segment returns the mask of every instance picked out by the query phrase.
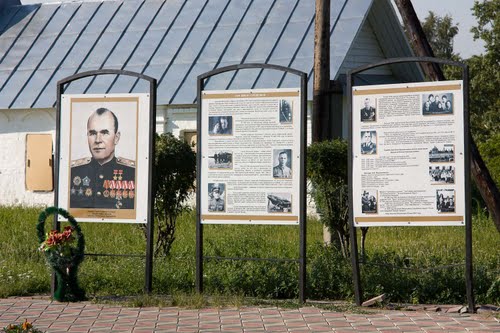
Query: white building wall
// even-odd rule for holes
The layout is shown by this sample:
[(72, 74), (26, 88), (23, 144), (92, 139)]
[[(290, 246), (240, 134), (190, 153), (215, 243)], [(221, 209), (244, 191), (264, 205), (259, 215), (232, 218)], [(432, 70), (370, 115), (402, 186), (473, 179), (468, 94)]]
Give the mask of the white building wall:
[(55, 142), (55, 109), (33, 109), (31, 110), (0, 110), (0, 205), (12, 205), (41, 206), (52, 205), (53, 201), (54, 192), (39, 192), (27, 191), (25, 183), (26, 149), (26, 135), (34, 133), (39, 134), (47, 133), (52, 134), (53, 146)]

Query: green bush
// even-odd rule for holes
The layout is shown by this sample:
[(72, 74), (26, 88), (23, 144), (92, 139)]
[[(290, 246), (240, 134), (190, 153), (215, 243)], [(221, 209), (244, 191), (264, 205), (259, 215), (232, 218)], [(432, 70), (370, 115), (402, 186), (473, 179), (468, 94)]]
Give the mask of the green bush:
[(159, 254), (168, 255), (175, 239), (176, 222), (178, 217), (187, 207), (184, 203), (194, 188), (194, 182), (196, 178), (196, 155), (187, 143), (174, 137), (171, 133), (166, 133), (156, 136), (156, 144), (154, 168), (154, 184), (155, 202), (154, 206), (155, 220), (157, 228), (157, 240), (155, 254)]
[(320, 218), (320, 222), (326, 226), (332, 235), (338, 235), (337, 244), (345, 258), (349, 256), (349, 228), (348, 223), (349, 219), (348, 192), (348, 172), (347, 153), (348, 149), (347, 142), (341, 139), (335, 139), (337, 140), (317, 142), (310, 145), (307, 152), (307, 176), (312, 185), (311, 194), (315, 201)]

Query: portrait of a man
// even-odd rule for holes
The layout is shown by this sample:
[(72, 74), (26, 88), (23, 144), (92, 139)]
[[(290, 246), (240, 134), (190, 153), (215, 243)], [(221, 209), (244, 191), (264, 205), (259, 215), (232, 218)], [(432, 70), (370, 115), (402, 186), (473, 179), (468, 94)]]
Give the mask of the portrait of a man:
[(292, 178), (291, 159), (291, 149), (285, 149), (283, 150), (274, 150), (275, 161), (277, 158), (277, 164), (273, 168), (273, 178)]
[(224, 196), (225, 188), (225, 184), (213, 183), (209, 183), (208, 186), (209, 197), (208, 210), (210, 212), (224, 212), (225, 210), (225, 201)]
[(370, 98), (365, 98), (364, 103), (364, 107), (360, 110), (361, 114), (361, 121), (363, 122), (376, 121), (376, 108), (371, 105), (371, 101)]
[(88, 148), (90, 156), (70, 161), (70, 179), (69, 188), (70, 208), (130, 209), (134, 209), (136, 182), (135, 184), (136, 168), (136, 161), (117, 156), (115, 151), (120, 142), (121, 136), (118, 117), (110, 109), (102, 107), (93, 111), (87, 120), (86, 133)]
[(232, 135), (232, 116), (210, 116), (209, 119), (209, 135)]
[(292, 106), (290, 101), (283, 99), (279, 101), (279, 122), (282, 123), (291, 123), (293, 118), (292, 117)]
[(361, 148), (361, 154), (366, 155), (376, 154), (377, 152), (376, 137), (376, 131), (362, 131), (361, 134), (361, 141), (362, 139)]

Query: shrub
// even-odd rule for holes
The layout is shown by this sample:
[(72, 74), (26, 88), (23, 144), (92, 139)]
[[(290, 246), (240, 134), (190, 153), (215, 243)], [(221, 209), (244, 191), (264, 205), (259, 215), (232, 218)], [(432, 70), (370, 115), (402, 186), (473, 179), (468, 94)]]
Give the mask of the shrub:
[(312, 184), (312, 188), (311, 193), (316, 203), (320, 217), (320, 222), (327, 226), (330, 232), (338, 236), (337, 244), (345, 258), (349, 255), (349, 236), (348, 215), (349, 211), (348, 200), (348, 188), (347, 141), (340, 139), (318, 142), (311, 144), (308, 148), (307, 171), (307, 175)]
[(156, 148), (154, 166), (155, 201), (154, 208), (155, 220), (158, 232), (155, 255), (161, 254), (168, 255), (175, 238), (176, 221), (178, 217), (188, 207), (184, 204), (194, 187), (194, 182), (196, 178), (196, 155), (187, 143), (176, 138), (170, 133), (165, 133), (156, 137)]

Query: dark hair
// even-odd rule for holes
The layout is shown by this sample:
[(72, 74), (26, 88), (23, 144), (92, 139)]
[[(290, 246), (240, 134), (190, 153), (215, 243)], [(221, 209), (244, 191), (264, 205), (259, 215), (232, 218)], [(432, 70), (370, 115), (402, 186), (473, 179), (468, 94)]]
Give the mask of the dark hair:
[(108, 112), (113, 116), (114, 122), (114, 132), (117, 133), (118, 131), (118, 120), (115, 114), (110, 110), (106, 108), (98, 108), (95, 112), (96, 114), (100, 116), (105, 113)]
[(279, 152), (278, 156), (282, 155), (283, 154), (287, 155), (288, 158), (288, 155), (286, 151), (282, 151), (280, 152)]

